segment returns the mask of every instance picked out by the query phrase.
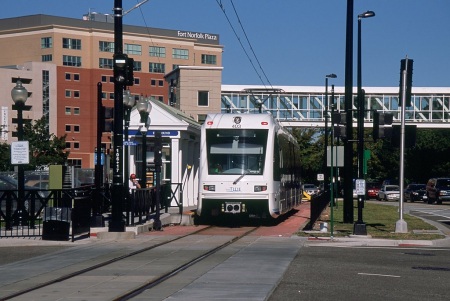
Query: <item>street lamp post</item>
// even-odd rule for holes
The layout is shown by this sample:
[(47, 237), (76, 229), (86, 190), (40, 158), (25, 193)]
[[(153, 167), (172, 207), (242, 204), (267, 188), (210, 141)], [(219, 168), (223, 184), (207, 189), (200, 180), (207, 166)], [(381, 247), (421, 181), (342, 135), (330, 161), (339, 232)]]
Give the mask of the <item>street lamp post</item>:
[(162, 230), (162, 224), (160, 218), (161, 191), (161, 179), (162, 157), (162, 138), (161, 131), (155, 131), (154, 153), (155, 171), (156, 193), (156, 210), (155, 217), (153, 225), (153, 229), (158, 231)]
[(325, 90), (324, 111), (325, 119), (324, 140), (324, 159), (323, 168), (325, 176), (324, 179), (324, 189), (327, 190), (328, 188), (329, 179), (327, 169), (327, 159), (328, 137), (328, 79), (331, 78), (337, 78), (336, 74), (331, 74), (325, 75)]
[[(28, 97), (28, 92), (25, 87), (24, 88), (20, 79), (16, 80), (16, 85), (11, 91), (11, 96), (15, 104), (14, 104), (12, 108), (17, 111), (17, 133), (18, 141), (23, 141), (23, 110), (29, 110), (30, 106), (26, 106), (25, 103)], [(28, 218), (28, 214), (25, 207), (24, 182), (24, 173), (23, 162), (18, 165), (18, 202), (17, 209), (14, 215), (14, 225), (22, 225), (27, 222)]]
[[(331, 128), (331, 137), (330, 142), (331, 140), (330, 155), (330, 184), (331, 182), (330, 189), (330, 234), (332, 240), (334, 236), (334, 202), (335, 204), (334, 195), (335, 188), (334, 171), (334, 138), (335, 140), (334, 131), (334, 122), (332, 117)], [(332, 85), (331, 104), (331, 110), (332, 116), (334, 116), (335, 109), (334, 98), (334, 85)]]
[[(357, 89), (358, 111), (358, 175), (359, 179), (364, 179), (364, 123), (365, 103), (365, 99), (364, 92), (362, 88), (361, 55), (361, 19), (365, 18), (374, 17), (375, 13), (372, 11), (367, 11), (363, 13), (358, 15), (358, 30), (357, 63)], [(358, 219), (354, 225), (354, 235), (367, 235), (366, 225), (363, 221), (362, 211), (365, 194), (358, 194)]]
[(139, 111), (141, 118), (141, 122), (143, 124), (140, 129), (142, 136), (142, 157), (141, 174), (140, 179), (141, 177), (141, 184), (140, 182), (142, 188), (146, 188), (146, 173), (147, 155), (147, 145), (146, 140), (149, 123), (149, 114), (152, 108), (150, 103), (147, 98), (141, 96), (139, 100), (136, 105), (138, 111)]
[[(128, 90), (124, 90), (123, 97), (124, 113), (125, 129), (124, 136), (124, 140), (126, 144), (124, 147), (124, 169), (125, 173), (124, 182), (124, 187), (126, 203), (129, 204), (129, 179), (128, 181), (129, 173), (129, 146), (128, 142), (129, 136), (129, 131), (130, 117), (131, 111), (135, 104), (135, 98), (131, 95), (130, 90), (126, 89)], [(128, 219), (128, 214), (127, 217)]]

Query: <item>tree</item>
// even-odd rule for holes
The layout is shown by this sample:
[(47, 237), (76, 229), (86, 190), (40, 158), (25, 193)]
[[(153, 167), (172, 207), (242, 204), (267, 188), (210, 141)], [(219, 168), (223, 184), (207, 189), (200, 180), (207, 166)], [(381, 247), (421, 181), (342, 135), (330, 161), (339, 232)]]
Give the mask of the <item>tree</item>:
[(296, 137), (299, 144), (300, 150), (302, 170), (301, 176), (304, 183), (312, 183), (316, 182), (318, 172), (319, 173), (323, 173), (323, 161), (324, 143), (323, 145), (324, 137), (320, 133), (318, 129), (304, 128), (298, 128), (293, 131), (293, 135)]
[(49, 133), (47, 126), (47, 121), (44, 116), (42, 118), (31, 123), (24, 123), (24, 140), (29, 141), (31, 154), (30, 155), (30, 163), (28, 166), (29, 169), (35, 169), (42, 166), (55, 165), (62, 165), (66, 163), (69, 153), (70, 152), (65, 151), (66, 145), (65, 138), (66, 140), (66, 135), (57, 138), (53, 133)]
[(414, 182), (425, 183), (430, 177), (441, 176), (446, 177), (450, 176), (450, 158), (448, 154), (448, 150), (450, 147), (450, 130), (446, 129), (418, 129), (416, 137), (416, 146), (405, 150), (405, 177)]
[[(438, 176), (445, 177), (450, 176), (450, 157), (447, 150), (450, 149), (450, 129), (422, 129), (418, 128), (416, 138), (416, 145), (411, 148), (405, 148), (404, 169), (405, 183), (425, 183), (429, 178)], [(370, 150), (371, 156), (368, 162), (367, 172), (365, 179), (369, 181), (381, 181), (387, 179), (398, 181), (400, 174), (400, 149), (396, 147), (387, 139), (380, 139), (374, 142), (371, 136), (371, 130), (367, 129), (364, 135), (364, 148)], [(323, 131), (313, 128), (297, 128), (293, 132), (300, 146), (301, 161), (302, 167), (302, 181), (312, 183), (316, 182), (317, 173), (323, 173), (323, 164), (324, 140)], [(353, 152), (354, 154), (352, 168), (353, 168), (352, 174), (356, 177), (357, 173), (357, 143), (353, 143)]]
[(12, 170), (11, 159), (11, 149), (9, 144), (5, 143), (0, 143), (0, 171), (10, 171)]

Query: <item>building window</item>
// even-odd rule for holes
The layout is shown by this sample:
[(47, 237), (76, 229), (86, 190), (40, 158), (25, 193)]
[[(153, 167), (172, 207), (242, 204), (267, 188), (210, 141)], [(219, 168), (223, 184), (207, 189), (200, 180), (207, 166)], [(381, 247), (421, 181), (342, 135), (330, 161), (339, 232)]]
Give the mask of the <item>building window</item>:
[(114, 100), (114, 98), (115, 94), (113, 93), (109, 93), (109, 98), (110, 100)]
[(151, 79), (151, 86), (156, 86), (156, 80), (155, 79)]
[(77, 56), (75, 56), (63, 55), (63, 64), (64, 66), (68, 66), (81, 67), (81, 57)]
[(99, 68), (109, 69), (113, 69), (113, 59), (101, 58), (99, 58)]
[(71, 115), (71, 107), (65, 107), (65, 115)]
[(71, 73), (65, 73), (65, 79), (67, 80), (71, 80)]
[(212, 55), (202, 54), (201, 57), (201, 63), (203, 64), (216, 65), (216, 55)]
[(198, 106), (208, 106), (209, 104), (209, 92), (207, 91), (198, 91)]
[(99, 42), (99, 51), (102, 52), (109, 52), (114, 53), (114, 42), (100, 41)]
[(70, 49), (81, 50), (81, 41), (80, 39), (64, 38), (63, 39), (63, 48)]
[(52, 39), (52, 37), (44, 37), (42, 38), (41, 39), (41, 48), (44, 49), (48, 48), (52, 48), (53, 44)]
[(73, 109), (74, 115), (80, 115), (80, 108), (79, 107), (76, 107)]
[(157, 98), (160, 102), (164, 102), (164, 97), (162, 96), (155, 96), (155, 98)]
[(107, 93), (106, 92), (102, 92), (102, 99), (106, 99), (107, 97)]
[(65, 131), (67, 132), (71, 132), (71, 125), (65, 125)]
[(73, 128), (74, 132), (78, 132), (76, 133), (80, 132), (80, 126), (78, 125), (74, 125)]
[(50, 72), (47, 70), (42, 70), (42, 79), (43, 89), (42, 96), (43, 100), (42, 102), (43, 116), (46, 120), (45, 124), (47, 131), (47, 133), (49, 133), (48, 129), (49, 127), (50, 101)]
[(73, 145), (74, 150), (75, 149), (79, 149), (80, 147), (80, 143), (78, 142), (74, 142)]
[(42, 55), (42, 62), (47, 62), (52, 61), (52, 54), (48, 54), (46, 55)]
[(125, 44), (124, 47), (124, 53), (126, 54), (137, 55), (141, 55), (142, 53), (142, 47), (141, 45), (133, 44)]
[(66, 142), (65, 147), (66, 149), (70, 149), (71, 147), (71, 143), (70, 142)]
[(134, 61), (133, 68), (134, 71), (142, 71), (142, 62), (140, 61)]
[(65, 90), (65, 97), (67, 98), (71, 98), (72, 94), (72, 91), (70, 90)]
[(68, 162), (69, 166), (77, 167), (81, 168), (82, 164), (82, 160), (80, 159), (68, 159)]
[(73, 74), (74, 81), (79, 81), (80, 79), (80, 74)]
[(203, 124), (205, 122), (207, 115), (205, 114), (199, 114), (198, 113), (197, 118), (198, 123)]
[(151, 63), (150, 61), (149, 66), (149, 72), (154, 73), (165, 73), (165, 64), (163, 63)]
[(134, 78), (134, 84), (136, 85), (140, 85), (140, 78)]
[(178, 49), (174, 48), (173, 50), (172, 48), (172, 58), (177, 59), (185, 59), (185, 60), (189, 59), (189, 51), (186, 49)]
[(111, 76), (109, 78), (110, 83), (114, 83), (114, 78), (115, 77)]
[(156, 57), (166, 57), (166, 51), (165, 47), (150, 46), (149, 49), (149, 56)]
[(164, 81), (163, 80), (159, 80), (158, 83), (159, 87), (163, 87), (164, 85)]
[(74, 98), (79, 98), (80, 96), (80, 91), (76, 90), (74, 91), (73, 92)]
[(107, 76), (106, 75), (102, 75), (101, 78), (101, 82), (102, 82), (106, 83), (107, 81)]
[(172, 70), (174, 70), (178, 68), (179, 68), (180, 65), (178, 64), (173, 64), (172, 66)]

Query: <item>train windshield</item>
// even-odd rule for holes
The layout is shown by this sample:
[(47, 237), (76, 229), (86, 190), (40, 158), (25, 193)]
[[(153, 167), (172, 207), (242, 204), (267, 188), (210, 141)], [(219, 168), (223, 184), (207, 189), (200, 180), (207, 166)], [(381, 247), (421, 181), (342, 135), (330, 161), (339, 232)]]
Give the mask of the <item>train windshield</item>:
[(207, 159), (209, 174), (252, 175), (262, 175), (264, 171), (265, 155), (268, 136), (268, 130), (260, 130), (256, 129), (252, 130), (234, 129), (208, 129), (206, 132), (206, 142), (208, 155)]

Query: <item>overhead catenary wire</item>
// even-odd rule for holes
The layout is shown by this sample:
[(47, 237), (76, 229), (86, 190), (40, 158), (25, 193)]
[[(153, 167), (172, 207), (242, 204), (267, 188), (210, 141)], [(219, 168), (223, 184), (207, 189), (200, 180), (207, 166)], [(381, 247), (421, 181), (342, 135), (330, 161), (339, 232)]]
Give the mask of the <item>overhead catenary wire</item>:
[[(154, 46), (155, 46), (148, 26), (143, 12), (142, 9), (141, 5), (149, 1), (150, 0), (148, 0), (137, 4), (133, 9), (138, 8), (139, 8), (140, 14), (141, 12), (142, 19), (144, 23), (145, 27), (147, 31), (147, 33), (150, 39), (151, 44)], [(156, 57), (158, 64), (161, 63), (160, 57), (158, 56), (156, 56)], [(127, 13), (131, 11), (131, 9), (127, 11)], [(139, 0), (135, 1), (138, 2), (139, 2)]]
[(234, 4), (233, 0), (230, 0), (231, 3), (236, 16), (239, 23), (246, 39), (249, 46), (251, 50), (260, 69), (271, 88), (273, 88), (272, 84), (271, 83), (263, 69), (251, 43), (243, 26), (235, 7)]
[[(221, 9), (225, 16), (230, 26), (246, 56), (264, 87), (268, 88), (267, 87), (261, 75), (258, 71), (253, 61), (248, 52), (244, 46), (239, 36), (226, 12), (221, 0), (215, 0)], [(243, 33), (255, 60), (259, 67), (265, 79), (269, 86), (273, 89), (273, 87), (258, 58), (241, 21), (235, 6), (232, 0), (230, 0), (232, 6), (237, 19)], [(137, 4), (133, 8), (126, 11), (126, 14), (135, 9), (139, 8), (147, 33), (150, 38), (152, 45), (155, 46), (155, 45), (151, 37), (150, 31), (148, 26), (141, 6), (150, 0), (139, 1), (141, 0), (136, 0)], [(157, 59), (158, 63), (160, 63), (160, 59), (158, 56)]]
[[(244, 46), (240, 38), (231, 21), (226, 12), (221, 0), (216, 0), (217, 3), (221, 9), (225, 16), (231, 28), (243, 50), (254, 70), (258, 76), (262, 84), (266, 87), (266, 85), (263, 80), (254, 63)], [(258, 58), (257, 60), (256, 55), (253, 51), (253, 53), (255, 57), (259, 64)], [(252, 49), (251, 44), (247, 38), (247, 41)], [(241, 27), (243, 30), (242, 24), (239, 20), (240, 25), (241, 23)], [(235, 9), (236, 14), (237, 16), (237, 13)], [(234, 4), (233, 7), (234, 9)]]

